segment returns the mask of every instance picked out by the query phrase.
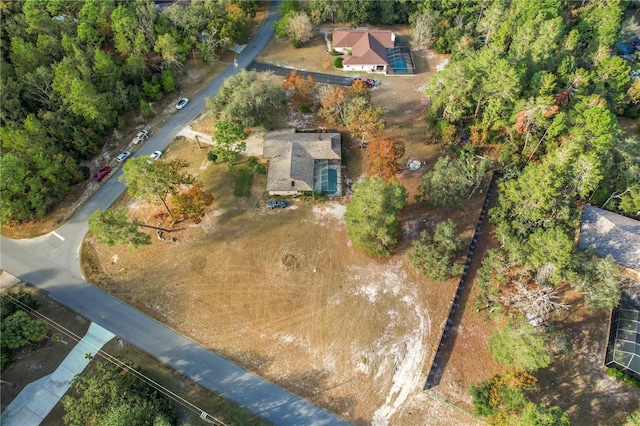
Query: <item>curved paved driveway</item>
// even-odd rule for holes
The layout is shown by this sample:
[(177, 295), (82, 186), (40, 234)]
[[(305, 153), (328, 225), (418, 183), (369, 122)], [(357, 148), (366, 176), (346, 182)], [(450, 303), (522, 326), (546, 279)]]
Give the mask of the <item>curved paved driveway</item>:
[[(78, 259), (78, 249), (87, 230), (87, 219), (95, 209), (107, 209), (126, 189), (117, 179), (122, 174), (120, 169), (104, 185), (88, 203), (63, 226), (51, 234), (28, 240), (15, 241), (1, 237), (0, 242), (0, 268), (48, 293), (50, 297), (138, 347), (208, 389), (222, 395), (272, 423), (279, 425), (348, 425), (346, 421), (298, 397), (208, 350), (87, 283), (81, 274)], [(225, 79), (235, 73), (234, 66), (230, 66), (206, 88), (191, 100), (187, 107), (180, 111), (137, 152), (137, 156), (149, 155), (153, 151), (166, 148), (176, 134), (204, 108), (206, 97), (215, 95)], [(267, 17), (256, 35), (237, 58), (238, 66), (245, 68), (265, 46), (272, 34), (272, 24), (277, 18), (277, 2), (273, 2)]]

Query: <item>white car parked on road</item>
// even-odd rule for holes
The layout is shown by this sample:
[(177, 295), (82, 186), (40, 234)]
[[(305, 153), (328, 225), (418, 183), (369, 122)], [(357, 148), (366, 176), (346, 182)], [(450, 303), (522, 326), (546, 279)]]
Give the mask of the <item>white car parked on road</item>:
[(133, 140), (133, 144), (137, 144), (142, 141), (148, 139), (149, 135), (149, 133), (147, 130), (143, 130), (139, 132), (138, 132), (136, 136)]

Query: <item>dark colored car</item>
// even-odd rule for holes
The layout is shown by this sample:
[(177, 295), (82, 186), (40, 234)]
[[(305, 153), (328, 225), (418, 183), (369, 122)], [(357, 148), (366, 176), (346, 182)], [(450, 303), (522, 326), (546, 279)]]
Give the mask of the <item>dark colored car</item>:
[(366, 78), (360, 78), (359, 80), (363, 81), (369, 88), (372, 88), (379, 85), (379, 81), (377, 80)]
[(281, 208), (285, 208), (288, 206), (287, 205), (286, 201), (282, 200), (270, 200), (267, 203), (267, 207), (270, 209)]
[(102, 168), (94, 175), (93, 180), (97, 182), (101, 182), (107, 174), (109, 174), (111, 170), (110, 166), (106, 166)]

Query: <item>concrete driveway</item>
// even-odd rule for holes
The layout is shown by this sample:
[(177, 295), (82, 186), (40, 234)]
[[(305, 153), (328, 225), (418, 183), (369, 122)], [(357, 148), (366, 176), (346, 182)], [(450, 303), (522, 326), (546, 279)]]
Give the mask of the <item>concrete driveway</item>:
[(27, 385), (7, 407), (2, 414), (1, 422), (2, 426), (36, 426), (40, 424), (68, 390), (72, 379), (78, 374), (82, 373), (90, 361), (103, 346), (114, 337), (114, 334), (92, 322), (86, 335), (81, 339), (54, 372), (38, 380)]

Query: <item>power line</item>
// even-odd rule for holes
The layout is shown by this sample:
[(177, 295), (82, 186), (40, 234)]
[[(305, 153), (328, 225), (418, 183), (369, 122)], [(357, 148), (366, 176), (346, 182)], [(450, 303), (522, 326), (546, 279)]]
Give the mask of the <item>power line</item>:
[[(109, 362), (146, 383), (153, 388), (165, 396), (195, 413), (199, 415), (199, 418), (208, 423), (218, 426), (227, 426), (224, 422), (212, 416), (205, 411), (142, 373), (134, 368), (103, 350), (90, 343), (85, 342), (96, 355), (100, 355), (103, 359)], [(83, 338), (70, 330), (38, 311), (25, 304), (21, 301), (8, 294), (5, 293), (0, 295), (21, 309), (44, 321), (54, 328), (58, 330), (77, 343)]]

